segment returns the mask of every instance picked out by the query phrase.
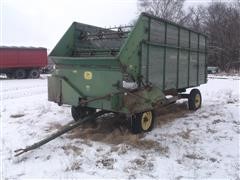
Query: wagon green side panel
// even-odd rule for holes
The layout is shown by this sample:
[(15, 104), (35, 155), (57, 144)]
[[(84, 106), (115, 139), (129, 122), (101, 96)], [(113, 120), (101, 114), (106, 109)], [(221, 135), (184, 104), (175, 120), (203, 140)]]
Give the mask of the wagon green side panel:
[(149, 78), (150, 82), (157, 86), (158, 87), (163, 87), (163, 78), (164, 68), (163, 70), (164, 64), (164, 60), (163, 62), (164, 56), (164, 48), (154, 46), (150, 46), (149, 53), (149, 64), (148, 69), (149, 67)]
[[(149, 44), (144, 43), (142, 44), (141, 63), (141, 74), (143, 78), (143, 81), (147, 83), (148, 81), (153, 84), (160, 88), (163, 87), (163, 83), (164, 69), (163, 70), (164, 64), (164, 48), (163, 48)], [(149, 50), (149, 54), (148, 52)]]
[(189, 85), (190, 87), (195, 86), (197, 86), (197, 75), (198, 77), (197, 70), (198, 66), (197, 65), (197, 53), (195, 52), (190, 52), (190, 62), (189, 67), (190, 65), (189, 71), (190, 69), (189, 76)]
[[(79, 104), (80, 100), (85, 98), (89, 100), (95, 98), (118, 92), (117, 85), (121, 83), (123, 78), (119, 63), (116, 58), (105, 57), (105, 58), (96, 57), (88, 58), (64, 57), (53, 57), (56, 64), (56, 68), (49, 82), (49, 100), (56, 102), (61, 102), (61, 104), (70, 104), (76, 106)], [(116, 104), (117, 98), (113, 99), (114, 100), (109, 99), (99, 100), (95, 102), (90, 103), (86, 106), (96, 108), (101, 108), (109, 110), (118, 108)], [(52, 91), (58, 94), (53, 96), (51, 91)], [(60, 85), (55, 86), (57, 82), (61, 82)], [(59, 101), (59, 94), (61, 94), (61, 98)]]
[[(156, 84), (159, 88), (163, 90), (176, 89), (183, 89), (196, 86), (206, 82), (205, 74), (206, 64), (206, 36), (171, 22), (158, 18), (149, 15), (145, 15), (148, 17), (148, 21), (148, 37), (143, 46), (142, 45), (142, 49), (141, 66), (142, 64), (141, 72), (142, 76), (146, 78), (146, 83)], [(160, 52), (158, 53), (152, 53), (152, 51)]]
[[(86, 97), (97, 97), (106, 95), (109, 93), (113, 93), (118, 92), (115, 86), (113, 85), (117, 85), (118, 81), (122, 81), (122, 74), (121, 72), (108, 69), (109, 70), (97, 68), (90, 68), (84, 67), (80, 68), (76, 67), (70, 67), (66, 68), (66, 65), (64, 69), (60, 69), (56, 72), (56, 76), (62, 76), (68, 79), (69, 82), (74, 86)], [(65, 93), (70, 93), (68, 92), (62, 92)]]
[(148, 66), (147, 62), (148, 54), (147, 55), (148, 49), (148, 45), (149, 44), (143, 43), (141, 49), (140, 65), (141, 69), (140, 68), (140, 73), (138, 74), (141, 74), (143, 82), (145, 83), (148, 79), (148, 68), (147, 64)]
[(207, 83), (206, 82), (207, 77), (206, 68), (207, 59), (206, 52), (207, 54), (206, 49), (206, 37), (205, 37), (201, 35), (199, 35), (199, 51), (200, 49), (199, 56), (199, 84)]
[(205, 58), (206, 58), (204, 53), (199, 53), (199, 84), (203, 84), (206, 83), (205, 74), (205, 69), (206, 67), (205, 62)]
[(145, 16), (141, 15), (138, 20), (136, 24), (129, 35), (128, 39), (126, 41), (120, 51), (119, 59), (122, 64), (124, 68), (129, 73), (137, 80), (138, 77), (140, 72), (140, 54), (142, 46), (141, 45), (143, 41), (143, 40), (147, 39), (148, 35), (146, 27), (147, 29), (148, 25), (148, 18)]
[(175, 47), (179, 46), (178, 45), (178, 37), (179, 39), (178, 34), (178, 27), (173, 25), (167, 24), (167, 32), (166, 34), (167, 36), (165, 44), (171, 45)]
[(185, 29), (180, 29), (180, 47), (184, 48), (188, 48), (189, 46), (189, 31)]
[(176, 89), (177, 75), (177, 51), (178, 50), (174, 49), (167, 48), (166, 53), (166, 58), (167, 62), (165, 66), (165, 77), (166, 75), (165, 82), (165, 90), (172, 89)]
[(179, 84), (178, 88), (186, 88), (188, 85), (188, 51), (184, 50), (181, 50), (179, 53), (179, 69), (178, 80)]
[(58, 103), (60, 103), (61, 99), (61, 79), (57, 78), (53, 76), (49, 76), (51, 77), (48, 77), (48, 100), (51, 101)]
[(191, 36), (190, 47), (191, 49), (196, 51), (197, 49), (198, 51), (198, 34), (194, 33), (191, 32), (190, 35)]
[(60, 87), (62, 92), (61, 103), (75, 105), (73, 106), (77, 106), (79, 102), (79, 98), (81, 97), (77, 91), (69, 85), (66, 81), (62, 80), (61, 81), (61, 87)]
[(150, 42), (154, 42), (164, 44), (165, 40), (165, 23), (163, 22), (152, 19), (151, 21), (150, 34)]

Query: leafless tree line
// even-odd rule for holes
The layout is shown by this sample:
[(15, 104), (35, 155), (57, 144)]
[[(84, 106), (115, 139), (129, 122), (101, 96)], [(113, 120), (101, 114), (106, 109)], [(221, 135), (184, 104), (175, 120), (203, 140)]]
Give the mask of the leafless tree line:
[(209, 44), (208, 53), (208, 64), (214, 66), (218, 66), (223, 70), (228, 71), (230, 67), (238, 66), (239, 68), (240, 62), (240, 1), (236, 0), (228, 2), (214, 1), (208, 4), (191, 7), (184, 11), (184, 6), (185, 0), (138, 0), (138, 5), (139, 11), (143, 12), (147, 12), (151, 14), (189, 27), (193, 29), (204, 33), (208, 35), (208, 46)]

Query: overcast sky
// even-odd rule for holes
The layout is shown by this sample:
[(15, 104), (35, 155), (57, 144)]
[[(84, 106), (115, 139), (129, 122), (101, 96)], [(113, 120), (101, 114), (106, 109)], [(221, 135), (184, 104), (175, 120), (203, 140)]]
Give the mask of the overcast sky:
[[(90, 24), (102, 27), (127, 24), (137, 17), (137, 0), (0, 0), (0, 45), (17, 46), (39, 46), (48, 48), (50, 51), (55, 45), (70, 25), (74, 21)], [(211, 1), (212, 0), (187, 0), (187, 6)]]

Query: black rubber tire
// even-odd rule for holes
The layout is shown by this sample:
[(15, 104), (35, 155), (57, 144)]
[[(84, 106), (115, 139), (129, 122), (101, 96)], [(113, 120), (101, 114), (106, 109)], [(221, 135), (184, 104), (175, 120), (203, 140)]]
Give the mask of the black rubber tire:
[(148, 132), (152, 130), (154, 126), (154, 122), (155, 118), (154, 113), (153, 111), (149, 111), (147, 112), (151, 112), (152, 119), (151, 120), (149, 128), (148, 126), (147, 129), (143, 127), (142, 120), (142, 119), (144, 115), (144, 113), (148, 113), (146, 112), (144, 112), (136, 114), (131, 117), (131, 129), (132, 133), (137, 134), (143, 132)]
[(29, 71), (28, 76), (29, 78), (36, 79), (40, 77), (40, 71), (37, 69), (33, 69)]
[(200, 91), (197, 89), (192, 89), (190, 93), (188, 98), (188, 102), (189, 110), (196, 110), (200, 108), (202, 103), (202, 99)]
[(96, 112), (96, 109), (91, 108), (87, 107), (76, 106), (72, 106), (71, 109), (71, 113), (74, 120), (74, 121), (78, 121), (87, 116)]
[(14, 73), (14, 77), (17, 79), (22, 79), (26, 78), (26, 71), (23, 69), (17, 69)]
[(6, 73), (6, 75), (8, 79), (12, 79), (13, 78), (13, 74), (11, 73)]

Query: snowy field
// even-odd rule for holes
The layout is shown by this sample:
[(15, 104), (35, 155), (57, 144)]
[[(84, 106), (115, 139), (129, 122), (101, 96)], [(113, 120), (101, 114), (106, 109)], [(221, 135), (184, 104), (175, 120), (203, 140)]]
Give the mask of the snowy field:
[(14, 158), (14, 150), (27, 146), (47, 136), (72, 120), (69, 106), (61, 107), (47, 100), (47, 77), (43, 75), (40, 79), (34, 80), (29, 79), (21, 80), (14, 80), (0, 79), (1, 93), (1, 174), (3, 179), (22, 178), (20, 179), (35, 178), (104, 178), (158, 178), (177, 179), (208, 178), (239, 179), (240, 166), (239, 162), (240, 108), (239, 85), (240, 77), (224, 77), (210, 76), (207, 84), (199, 87), (202, 93), (203, 101), (202, 108), (195, 112), (187, 111), (187, 102), (182, 100), (164, 109), (158, 110), (157, 127), (151, 132), (138, 135), (132, 135), (127, 128), (128, 123), (117, 117), (110, 116), (99, 118), (95, 123), (88, 123), (35, 150)]

